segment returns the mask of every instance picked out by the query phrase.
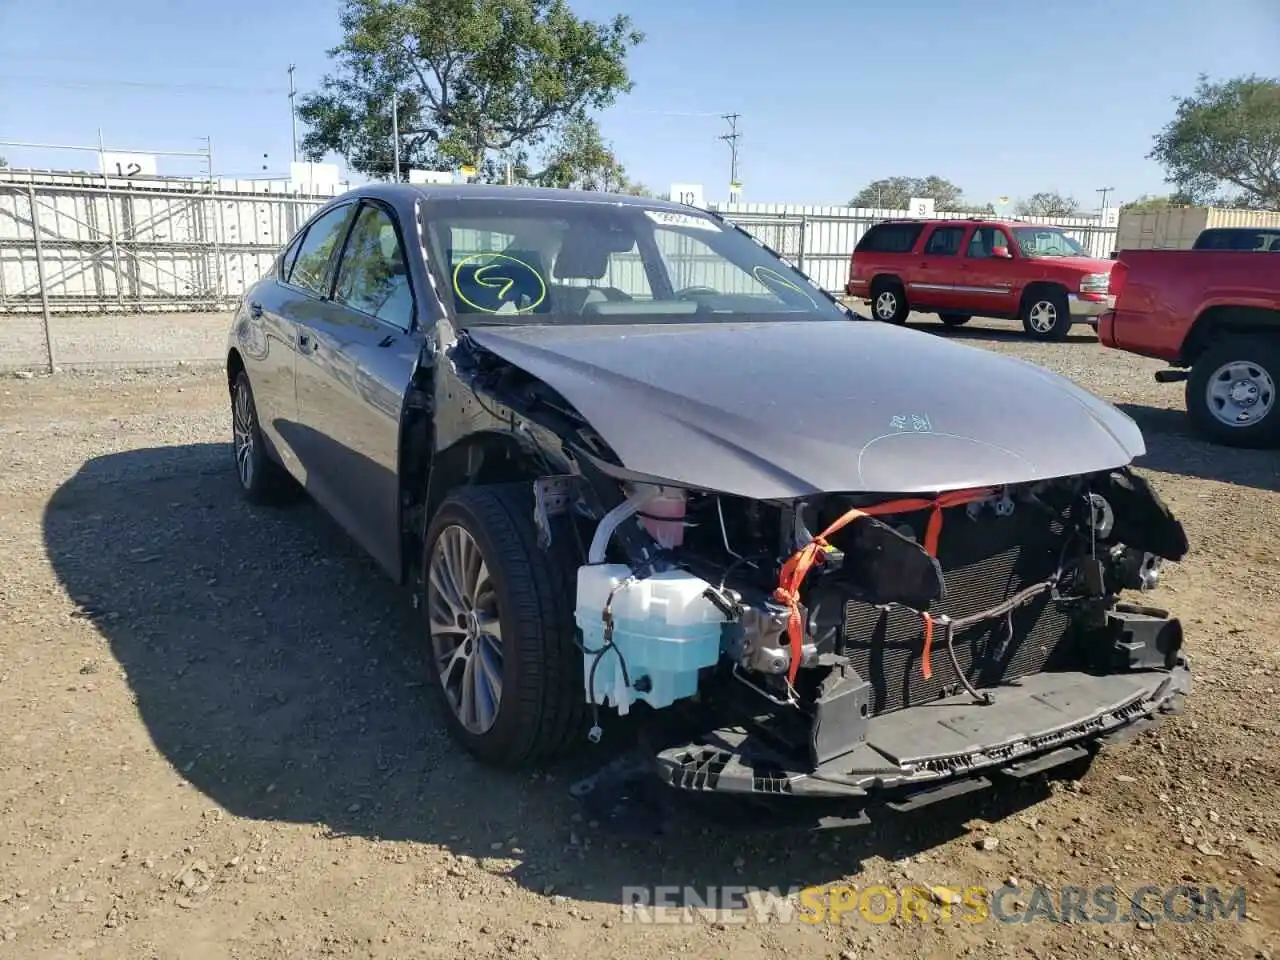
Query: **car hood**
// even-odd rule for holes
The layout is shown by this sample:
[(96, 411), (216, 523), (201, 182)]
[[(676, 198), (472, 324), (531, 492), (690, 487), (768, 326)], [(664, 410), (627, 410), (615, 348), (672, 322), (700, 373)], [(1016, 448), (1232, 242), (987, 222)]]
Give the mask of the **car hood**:
[(584, 415), (629, 471), (690, 487), (761, 499), (793, 499), (821, 492), (922, 493), (1068, 476), (1125, 465), (1146, 451), (1142, 434), (1132, 419), (1064, 378), (1032, 364), (915, 331), (872, 321), (792, 321), (472, 327), (468, 332), (473, 342), (547, 383)]
[(1115, 261), (1079, 256), (1055, 256), (1034, 258), (1037, 263), (1066, 267), (1071, 270), (1086, 273), (1110, 273), (1115, 264)]

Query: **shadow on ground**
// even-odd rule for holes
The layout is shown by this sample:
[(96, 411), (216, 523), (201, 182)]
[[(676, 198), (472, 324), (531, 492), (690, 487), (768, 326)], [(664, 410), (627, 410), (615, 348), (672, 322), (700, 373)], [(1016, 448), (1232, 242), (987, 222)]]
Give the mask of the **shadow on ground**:
[(1188, 477), (1198, 478), (1275, 492), (1280, 491), (1280, 461), (1275, 450), (1247, 450), (1217, 445), (1203, 439), (1196, 434), (1184, 410), (1163, 408), (1134, 403), (1117, 403), (1118, 407), (1139, 425), (1146, 440), (1148, 452), (1136, 461), (1137, 467)]
[[(918, 320), (914, 316), (910, 323), (912, 328), (931, 333), (950, 339), (965, 341), (1007, 342), (1030, 343), (1037, 341), (1020, 329), (1012, 329), (984, 326), (984, 318), (976, 317), (967, 324), (960, 327), (949, 327), (938, 321)], [(1098, 344), (1097, 335), (1089, 328), (1076, 325), (1063, 340), (1053, 342), (1070, 344), (1081, 343)]]
[(823, 883), (857, 871), (873, 855), (897, 859), (960, 835), (971, 818), (999, 819), (1045, 796), (1044, 783), (971, 795), (862, 828), (818, 833), (803, 843), (792, 832), (743, 837), (683, 816), (674, 834), (659, 840), (622, 840), (574, 819), (579, 807), (567, 793), (575, 768), (523, 775), (505, 774), (476, 765), (448, 740), (429, 705), (415, 619), (405, 595), (308, 501), (282, 511), (249, 508), (237, 494), (229, 445), (203, 444), (119, 453), (91, 460), (53, 496), (44, 519), (47, 550), (62, 584), (107, 638), (131, 685), (142, 720), (165, 759), (200, 791), (235, 815), (262, 820), (326, 824), (334, 834), (438, 844), (459, 855), (494, 856), (494, 844), (514, 838), (524, 854), (513, 878), (531, 889), (617, 903), (626, 884), (786, 886)]

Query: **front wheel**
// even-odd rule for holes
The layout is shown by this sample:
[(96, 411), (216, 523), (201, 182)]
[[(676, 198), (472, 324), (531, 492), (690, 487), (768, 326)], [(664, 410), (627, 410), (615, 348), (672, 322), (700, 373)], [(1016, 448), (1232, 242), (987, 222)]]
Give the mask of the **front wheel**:
[(1231, 337), (1211, 344), (1194, 363), (1186, 387), (1186, 404), (1189, 417), (1200, 433), (1214, 442), (1233, 447), (1266, 448), (1280, 446), (1280, 414), (1277, 410), (1277, 386), (1280, 382), (1280, 341), (1263, 337)]
[(1029, 292), (1022, 301), (1021, 318), (1026, 333), (1038, 340), (1065, 340), (1072, 324), (1069, 301), (1064, 291), (1050, 288)]
[(459, 488), (444, 500), (429, 526), (424, 554), (424, 608), (432, 685), (453, 737), (480, 760), (502, 767), (516, 767), (553, 758), (584, 732), (587, 707), (582, 678), (582, 656), (574, 642), (574, 564), (567, 548), (574, 532), (566, 526), (554, 529), (550, 553), (538, 546), (532, 490), (526, 483)]

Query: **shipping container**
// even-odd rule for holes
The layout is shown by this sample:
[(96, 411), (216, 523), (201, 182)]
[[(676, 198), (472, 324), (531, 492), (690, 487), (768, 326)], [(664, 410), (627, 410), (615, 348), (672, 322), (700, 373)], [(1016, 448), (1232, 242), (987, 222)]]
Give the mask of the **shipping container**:
[(1203, 230), (1211, 228), (1280, 228), (1280, 212), (1225, 208), (1186, 206), (1146, 212), (1121, 211), (1118, 224), (1117, 249), (1191, 249), (1196, 239)]

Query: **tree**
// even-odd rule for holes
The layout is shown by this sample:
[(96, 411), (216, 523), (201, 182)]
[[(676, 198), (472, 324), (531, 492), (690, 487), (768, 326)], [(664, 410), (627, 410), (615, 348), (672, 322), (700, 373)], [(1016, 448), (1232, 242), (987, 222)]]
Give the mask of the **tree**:
[(544, 162), (544, 169), (539, 173), (526, 175), (523, 179), (545, 186), (642, 195), (649, 195), (643, 185), (631, 181), (595, 122), (589, 119), (575, 119), (564, 126), (557, 141), (547, 153)]
[(900, 210), (907, 209), (910, 197), (931, 198), (935, 200), (935, 209), (940, 212), (976, 212), (994, 213), (994, 208), (989, 204), (980, 207), (966, 204), (960, 187), (939, 176), (915, 177), (896, 176), (873, 181), (848, 202), (850, 207), (874, 208)]
[(1017, 215), (1024, 216), (1064, 217), (1078, 214), (1081, 204), (1073, 197), (1060, 194), (1054, 191), (1041, 191), (1019, 201), (1015, 208)]
[(1214, 83), (1202, 74), (1192, 95), (1178, 100), (1174, 118), (1154, 137), (1154, 147), (1149, 156), (1165, 168), (1167, 180), (1196, 203), (1220, 202), (1245, 207), (1280, 209), (1280, 79), (1268, 79), (1252, 75)]
[(1176, 194), (1163, 196), (1143, 194), (1134, 200), (1120, 205), (1121, 212), (1155, 212), (1190, 203), (1187, 199)]
[(337, 69), (322, 82), (322, 90), (302, 96), (297, 114), (309, 128), (301, 145), (308, 159), (318, 160), (331, 151), (343, 156), (352, 167), (368, 175), (388, 176), (393, 165), (392, 98), (398, 111), (402, 167), (449, 168), (466, 163), (492, 170), (494, 154), (525, 156), (555, 133), (607, 106), (632, 87), (625, 63), (628, 51), (644, 39), (621, 14), (604, 24), (577, 18), (563, 0), (347, 0), (341, 18), (343, 42), (328, 52)]

